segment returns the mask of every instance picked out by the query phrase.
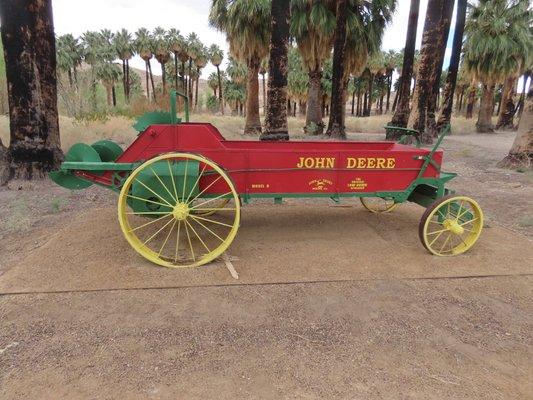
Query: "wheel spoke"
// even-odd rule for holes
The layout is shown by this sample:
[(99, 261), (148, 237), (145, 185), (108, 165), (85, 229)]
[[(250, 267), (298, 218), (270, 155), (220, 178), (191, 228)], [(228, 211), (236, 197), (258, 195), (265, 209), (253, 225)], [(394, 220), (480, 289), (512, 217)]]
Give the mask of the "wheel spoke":
[(209, 232), (217, 238), (222, 242), (224, 242), (224, 239), (222, 238), (217, 234), (209, 228), (199, 220), (197, 219), (193, 219), (194, 221), (200, 225)]
[(158, 253), (158, 256), (159, 258), (167, 242), (170, 237), (173, 230), (178, 220), (175, 219), (160, 249)]
[(218, 221), (195, 215), (190, 214), (190, 217), (194, 219), (197, 219), (212, 223), (228, 227), (233, 228), (233, 225), (228, 224), (224, 223)]
[(187, 225), (187, 223), (184, 223), (184, 226), (185, 228), (188, 241), (192, 256), (194, 262), (196, 259), (192, 244), (189, 233)]
[[(141, 201), (159, 205), (165, 207), (169, 207), (169, 205), (168, 204), (164, 204), (160, 202), (155, 201), (148, 199), (143, 198), (128, 194), (127, 197), (128, 197)], [(154, 213), (149, 213), (152, 214)], [(171, 205), (170, 207), (172, 207)]]
[(460, 216), (461, 216), (461, 211), (463, 207), (464, 203), (464, 201), (461, 201), (460, 204), (460, 206), (457, 212), (456, 218), (456, 222), (458, 221)]
[(167, 214), (163, 216), (150, 221), (134, 228), (130, 230), (129, 231), (129, 232), (133, 232), (144, 227), (148, 226), (161, 220), (172, 214)]
[(207, 167), (207, 164), (204, 164), (204, 166), (201, 171), (196, 180), (194, 185), (192, 186), (191, 190), (188, 195), (186, 201), (185, 199), (185, 203), (189, 203), (189, 200), (195, 188), (199, 183), (199, 181), (204, 172)]
[(459, 224), (459, 226), (462, 226), (473, 222), (479, 219), (479, 217), (476, 217), (472, 219), (463, 223)]
[(170, 214), (169, 212), (165, 211), (153, 211), (149, 212), (127, 212), (124, 214), (129, 215), (155, 215)]
[(196, 231), (192, 225), (186, 220), (185, 221), (185, 222), (193, 232), (196, 236), (198, 239), (202, 244), (209, 254), (211, 251), (207, 246), (200, 236)]
[(199, 197), (205, 192), (212, 186), (220, 179), (223, 177), (220, 175), (205, 188), (191, 200), (187, 203), (192, 203), (193, 201)]
[(172, 207), (174, 207), (169, 203), (157, 193), (149, 187), (143, 182), (136, 178), (134, 179), (158, 198), (164, 202), (167, 206)]
[(439, 231), (438, 235), (435, 237), (429, 245), (430, 248), (438, 239), (442, 234), (444, 231), (448, 231), (446, 229), (445, 230)]
[(167, 187), (163, 182), (159, 176), (152, 167), (151, 165), (150, 168), (150, 169), (154, 175), (158, 180), (160, 183), (170, 196), (173, 201), (176, 202), (177, 202), (177, 199), (175, 198), (174, 197)]
[(157, 231), (144, 242), (143, 241), (143, 245), (145, 245), (154, 238), (167, 226), (172, 222), (172, 219), (171, 219)]
[(427, 233), (427, 235), (431, 235), (444, 232), (448, 230), (449, 229), (441, 229), (443, 230), (439, 230)]
[(187, 176), (188, 168), (188, 158), (186, 161), (185, 168), (183, 184), (182, 195), (182, 200), (185, 196), (185, 192)]
[(439, 251), (440, 254), (441, 252), (442, 254), (443, 250), (450, 239), (452, 234), (451, 232), (450, 232), (444, 242)]
[(182, 221), (178, 220), (178, 225), (176, 237), (175, 257), (175, 261), (173, 262), (177, 263), (178, 259), (179, 240), (180, 234), (180, 232), (181, 222)]
[(175, 196), (177, 202), (178, 197), (176, 187), (174, 178), (171, 166), (169, 161), (167, 158), (167, 164), (169, 171), (172, 183)]
[(214, 198), (212, 198), (204, 202), (190, 208), (190, 210), (194, 210), (200, 207), (213, 201), (217, 200), (221, 198), (229, 195), (233, 193), (231, 191), (226, 193), (225, 193)]
[(236, 211), (236, 208), (195, 208), (194, 211)]

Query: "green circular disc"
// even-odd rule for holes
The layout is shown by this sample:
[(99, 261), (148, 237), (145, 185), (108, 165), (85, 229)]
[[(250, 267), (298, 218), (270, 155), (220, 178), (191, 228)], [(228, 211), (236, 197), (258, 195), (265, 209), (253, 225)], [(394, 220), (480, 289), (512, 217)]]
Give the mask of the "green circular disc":
[(94, 143), (91, 147), (95, 149), (99, 155), (102, 162), (114, 162), (123, 152), (122, 148), (114, 142), (109, 140), (101, 140)]

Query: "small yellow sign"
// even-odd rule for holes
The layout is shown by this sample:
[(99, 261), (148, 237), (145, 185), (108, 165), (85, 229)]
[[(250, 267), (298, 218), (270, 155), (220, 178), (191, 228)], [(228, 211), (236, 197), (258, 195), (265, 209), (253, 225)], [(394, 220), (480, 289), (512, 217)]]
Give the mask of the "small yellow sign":
[(309, 185), (313, 191), (326, 191), (330, 188), (329, 187), (333, 185), (333, 182), (327, 179), (316, 179), (309, 182)]
[(365, 181), (359, 177), (351, 181), (347, 184), (347, 187), (352, 190), (362, 190), (366, 189), (367, 185), (366, 181)]

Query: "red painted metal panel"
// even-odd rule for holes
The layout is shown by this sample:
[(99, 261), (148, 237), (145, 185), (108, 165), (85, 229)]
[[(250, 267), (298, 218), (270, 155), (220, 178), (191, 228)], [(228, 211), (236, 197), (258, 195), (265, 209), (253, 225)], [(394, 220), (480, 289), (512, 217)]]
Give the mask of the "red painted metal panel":
[[(309, 141), (287, 142), (226, 141), (214, 126), (196, 122), (176, 125), (155, 125), (150, 127), (138, 137), (117, 161), (128, 163), (147, 160), (162, 153), (173, 152), (185, 152), (199, 154), (212, 160), (225, 169), (233, 180), (239, 193), (329, 193), (399, 191), (406, 189), (417, 176), (423, 163), (420, 157), (429, 154), (428, 150), (402, 145), (391, 142), (332, 142)], [(430, 164), (423, 177), (437, 177), (439, 172)], [(219, 193), (225, 189), (222, 185), (215, 184), (207, 192), (212, 193)], [(442, 152), (438, 151), (434, 155), (435, 162), (440, 165), (442, 161)], [(200, 190), (211, 182), (210, 178), (203, 178), (200, 183)]]

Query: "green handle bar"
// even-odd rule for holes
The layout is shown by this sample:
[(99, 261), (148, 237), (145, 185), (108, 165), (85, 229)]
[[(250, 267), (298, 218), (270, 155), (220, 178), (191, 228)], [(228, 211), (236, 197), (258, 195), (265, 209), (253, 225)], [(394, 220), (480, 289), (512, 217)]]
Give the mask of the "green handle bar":
[(417, 179), (423, 176), (429, 164), (433, 165), (440, 173), (440, 168), (433, 158), (434, 153), (438, 150), (444, 138), (450, 133), (451, 129), (451, 125), (449, 123), (443, 130), (439, 136), (437, 141), (430, 152), (430, 153), (421, 158), (425, 160), (418, 175)]
[(188, 97), (184, 94), (175, 90), (172, 90), (170, 94), (171, 116), (171, 123), (176, 125), (177, 121), (177, 96), (181, 97), (184, 99), (185, 105), (185, 122), (189, 122), (189, 101)]

